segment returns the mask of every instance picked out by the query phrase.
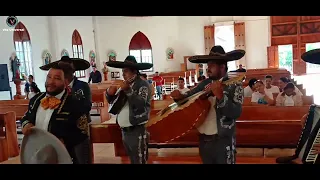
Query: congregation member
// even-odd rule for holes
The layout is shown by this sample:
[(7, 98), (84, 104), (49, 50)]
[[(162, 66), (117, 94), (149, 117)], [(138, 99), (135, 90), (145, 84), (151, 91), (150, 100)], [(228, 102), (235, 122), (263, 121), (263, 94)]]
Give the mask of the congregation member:
[(302, 106), (303, 104), (302, 96), (299, 94), (295, 93), (295, 88), (294, 84), (290, 82), (284, 88), (283, 92), (278, 94), (277, 98), (276, 99), (276, 106)]
[[(279, 88), (282, 93), (284, 88), (288, 83), (292, 82), (286, 77), (281, 77), (279, 80)], [(303, 96), (302, 92), (295, 86), (295, 88), (294, 92), (302, 96)]]
[(242, 111), (243, 95), (242, 81), (224, 85), (221, 83), (229, 79), (227, 72), (228, 72), (227, 62), (241, 59), (245, 54), (245, 50), (236, 50), (225, 53), (224, 49), (220, 46), (214, 46), (208, 55), (203, 55), (193, 56), (188, 59), (192, 63), (208, 63), (208, 68), (207, 73), (209, 77), (201, 82), (194, 88), (184, 94), (182, 94), (179, 90), (175, 90), (171, 93), (171, 97), (176, 101), (182, 100), (195, 94), (202, 91), (206, 91), (211, 105), (210, 110), (203, 124), (198, 127), (198, 131), (200, 132), (199, 139), (199, 151), (203, 164), (235, 164), (236, 148), (235, 129), (236, 119), (240, 117)]
[(180, 79), (179, 77), (177, 82), (178, 88), (177, 89), (182, 93), (180, 94), (184, 94), (191, 89), (188, 89), (190, 88), (185, 87), (185, 83), (184, 79), (180, 77)]
[(121, 129), (123, 142), (126, 152), (129, 157), (132, 164), (146, 164), (148, 160), (148, 147), (150, 135), (145, 126), (150, 117), (151, 105), (151, 91), (150, 84), (146, 81), (140, 78), (139, 74), (139, 70), (144, 70), (152, 68), (154, 66), (149, 63), (137, 63), (137, 62), (134, 56), (127, 56), (124, 61), (110, 61), (106, 63), (107, 66), (122, 69), (124, 81), (120, 85), (120, 89), (118, 89), (116, 85), (111, 85), (107, 90), (106, 97), (109, 104), (113, 105), (109, 112), (115, 115), (117, 115), (116, 120)]
[(244, 97), (252, 97), (253, 92), (255, 92), (255, 82), (258, 80), (255, 78), (253, 78), (249, 80), (248, 86), (244, 88)]
[(272, 85), (273, 81), (273, 77), (270, 75), (266, 75), (265, 78), (265, 91), (268, 91), (272, 93), (280, 93), (279, 87), (277, 86)]
[(89, 84), (92, 80), (92, 83), (101, 83), (102, 79), (102, 78), (101, 74), (99, 70), (98, 71), (95, 65), (93, 66), (92, 67), (93, 71), (91, 72), (89, 78), (88, 82)]
[(255, 85), (256, 91), (252, 93), (251, 102), (252, 104), (261, 105), (274, 105), (274, 103), (273, 94), (271, 92), (267, 91), (265, 91), (265, 87), (264, 83), (260, 80), (258, 80), (257, 82), (256, 80), (254, 87)]
[(152, 81), (154, 81), (156, 85), (156, 90), (158, 98), (160, 101), (162, 98), (162, 93), (163, 79), (159, 74), (158, 72), (155, 72), (155, 75), (152, 79)]

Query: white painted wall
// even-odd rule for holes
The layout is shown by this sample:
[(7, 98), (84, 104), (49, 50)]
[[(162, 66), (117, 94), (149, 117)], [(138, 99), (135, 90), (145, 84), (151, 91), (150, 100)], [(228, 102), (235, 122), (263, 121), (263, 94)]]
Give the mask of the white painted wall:
[[(103, 62), (107, 60), (107, 52), (114, 49), (118, 55), (117, 60), (124, 60), (128, 53), (129, 42), (134, 34), (139, 31), (143, 32), (149, 39), (153, 49), (154, 67), (155, 71), (163, 72), (168, 71), (180, 71), (180, 62), (183, 62), (183, 56), (199, 54), (204, 54), (204, 41), (203, 26), (218, 22), (231, 21), (245, 21), (246, 25), (246, 50), (247, 68), (263, 68), (267, 67), (267, 47), (270, 43), (269, 22), (268, 16), (166, 16), (142, 17), (100, 16), (95, 17), (89, 16), (72, 16), (68, 17), (60, 16), (47, 17), (33, 16), (18, 16), (18, 18), (26, 27), (29, 31), (33, 50), (34, 74), (37, 83), (41, 90), (44, 90), (44, 84), (46, 72), (41, 71), (38, 67), (43, 64), (41, 55), (43, 50), (48, 49), (51, 53), (54, 59), (60, 58), (62, 49), (67, 49), (72, 57), (72, 34), (75, 29), (78, 30), (82, 38), (84, 50), (84, 57), (88, 59), (90, 50), (94, 50), (97, 55), (96, 61), (99, 69), (103, 68)], [(7, 16), (0, 16), (0, 64), (8, 63), (10, 54), (14, 51), (13, 36), (13, 32), (2, 32), (2, 28), (7, 28), (5, 21)], [(172, 47), (175, 51), (175, 61), (167, 61), (165, 52), (168, 47)], [(8, 93), (4, 92), (0, 92), (0, 99), (9, 99)], [(194, 64), (188, 64), (188, 68), (194, 68)], [(13, 94), (15, 94), (15, 87), (12, 83)], [(120, 71), (118, 70), (113, 70), (109, 67), (109, 71)], [(11, 78), (11, 72), (9, 72)]]
[[(123, 61), (129, 53), (129, 44), (134, 34), (140, 31), (146, 35), (151, 43), (153, 56), (154, 68), (155, 71), (165, 71), (166, 69), (169, 71), (179, 70), (180, 66), (178, 58), (174, 61), (166, 61), (166, 50), (168, 47), (172, 47), (176, 53), (179, 53), (179, 42), (178, 21), (178, 17), (174, 16), (166, 16), (140, 17), (110, 17), (97, 17), (97, 27), (96, 31), (98, 34), (99, 53), (100, 65), (102, 68), (102, 62), (107, 60), (107, 54), (109, 50), (113, 50), (117, 52), (117, 60)], [(109, 68), (109, 71), (120, 71), (115, 69)]]
[[(48, 49), (53, 56), (53, 61), (61, 57), (61, 53), (62, 49), (67, 49), (72, 58), (72, 34), (75, 29), (77, 29), (82, 37), (84, 52), (84, 56), (88, 59), (90, 50), (95, 50), (93, 32), (92, 17), (88, 16), (66, 16), (68, 17), (56, 16), (51, 17), (43, 16), (17, 16), (18, 20), (22, 22), (28, 30), (30, 36), (32, 48), (32, 56), (34, 68), (34, 74), (35, 80), (41, 90), (45, 91), (44, 85), (46, 74), (46, 72), (39, 69), (40, 66), (43, 65), (42, 54), (43, 50)], [(14, 49), (13, 36), (13, 32), (3, 32), (2, 29), (7, 28), (6, 21), (7, 16), (0, 16), (0, 64), (4, 64), (9, 63), (9, 58)], [(0, 92), (0, 99), (10, 99), (9, 92)], [(10, 84), (14, 95), (15, 93), (15, 86), (12, 82)], [(13, 77), (9, 67), (8, 68), (10, 79)], [(23, 92), (24, 85), (22, 85), (22, 90)], [(87, 79), (83, 79), (81, 80), (87, 81)], [(87, 73), (89, 73), (88, 69)]]

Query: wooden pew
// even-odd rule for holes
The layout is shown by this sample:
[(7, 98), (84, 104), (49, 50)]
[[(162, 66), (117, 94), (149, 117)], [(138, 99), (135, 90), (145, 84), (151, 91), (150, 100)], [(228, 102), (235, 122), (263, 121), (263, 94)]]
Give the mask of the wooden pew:
[(25, 99), (18, 99), (14, 100), (0, 100), (0, 106), (5, 105), (27, 105), (29, 104), (29, 100)]
[[(6, 159), (6, 157), (14, 157), (19, 155), (19, 151), (17, 135), (16, 126), (16, 113), (12, 111), (9, 112), (1, 113), (0, 114), (0, 139), (2, 146), (4, 147), (0, 146), (0, 151), (4, 151), (2, 152), (0, 152), (0, 160), (2, 155), (3, 158)], [(4, 132), (3, 130), (4, 128)]]
[[(16, 104), (10, 105), (10, 103), (9, 102), (6, 106), (5, 104), (0, 105), (0, 113), (3, 114), (9, 114), (5, 116), (4, 116), (6, 128), (6, 138), (8, 146), (9, 157), (14, 157), (18, 155), (19, 155), (18, 141), (17, 136), (17, 125), (16, 121), (20, 120), (28, 109), (28, 104)], [(11, 114), (12, 112), (14, 115), (14, 116)]]
[(105, 94), (106, 96), (106, 90), (102, 89), (95, 89), (97, 90), (92, 90), (92, 101), (93, 105), (92, 109), (97, 109), (98, 113), (100, 116), (101, 123), (106, 121), (110, 120), (111, 117), (109, 113), (108, 112), (109, 104), (106, 99)]
[[(277, 107), (269, 106), (271, 107), (253, 106), (244, 106), (242, 114), (237, 122), (236, 138), (237, 140), (237, 147), (254, 147), (265, 148), (274, 147), (280, 148), (284, 147), (289, 148), (294, 148), (300, 136), (301, 129), (300, 118), (309, 111), (309, 106), (295, 107)], [(123, 148), (120, 128), (115, 124), (90, 124), (90, 134), (92, 143), (114, 143), (116, 156), (124, 156), (125, 152)], [(162, 148), (169, 147), (196, 147), (198, 143), (198, 130), (194, 130), (173, 142), (162, 144), (153, 144), (152, 133), (150, 139), (150, 147)], [(163, 131), (174, 130), (174, 127), (170, 127)]]
[(9, 156), (8, 151), (8, 147), (6, 135), (5, 128), (5, 124), (4, 119), (0, 119), (0, 162), (2, 162), (8, 160)]

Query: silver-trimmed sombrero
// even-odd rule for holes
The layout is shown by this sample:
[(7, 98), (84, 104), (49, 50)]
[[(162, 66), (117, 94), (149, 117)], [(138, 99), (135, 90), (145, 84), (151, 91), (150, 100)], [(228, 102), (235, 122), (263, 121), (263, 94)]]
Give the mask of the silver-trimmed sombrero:
[(209, 55), (196, 55), (188, 58), (188, 60), (192, 63), (208, 63), (209, 61), (224, 62), (232, 61), (241, 59), (245, 54), (245, 51), (243, 50), (234, 50), (226, 53), (222, 46), (217, 45), (217, 46), (212, 47), (210, 52)]
[(24, 136), (21, 146), (20, 159), (21, 164), (73, 164), (72, 159), (69, 154), (63, 143), (57, 138), (52, 134), (39, 128), (33, 127), (29, 135)]

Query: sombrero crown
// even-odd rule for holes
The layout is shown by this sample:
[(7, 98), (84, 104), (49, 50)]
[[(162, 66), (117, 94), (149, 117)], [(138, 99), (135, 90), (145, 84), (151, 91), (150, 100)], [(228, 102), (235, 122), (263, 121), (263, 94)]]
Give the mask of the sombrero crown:
[(73, 164), (72, 159), (63, 143), (54, 135), (44, 130), (33, 127), (31, 133), (25, 136), (24, 137), (21, 144), (21, 148), (20, 159), (21, 164)]
[(320, 64), (320, 49), (313, 49), (315, 50), (311, 50), (302, 54), (301, 57), (301, 59), (305, 61), (306, 62), (314, 64)]
[(106, 62), (106, 65), (110, 67), (117, 68), (132, 68), (138, 70), (144, 70), (149, 69), (153, 67), (153, 64), (149, 63), (137, 63), (136, 58), (133, 56), (130, 55), (126, 57), (126, 58), (123, 62), (119, 61), (112, 61)]
[(212, 47), (210, 52), (209, 55), (198, 55), (190, 57), (189, 60), (192, 63), (207, 63), (210, 61), (214, 61), (225, 62), (237, 60), (241, 59), (245, 54), (245, 51), (243, 50), (234, 50), (226, 53), (222, 46), (217, 45), (217, 46)]
[(50, 68), (58, 66), (58, 64), (62, 62), (65, 63), (72, 63), (75, 69), (75, 71), (81, 70), (85, 70), (89, 68), (90, 67), (90, 63), (87, 61), (83, 59), (77, 58), (71, 58), (68, 56), (62, 56), (60, 60), (55, 61), (48, 64), (40, 67), (41, 70), (49, 70)]

